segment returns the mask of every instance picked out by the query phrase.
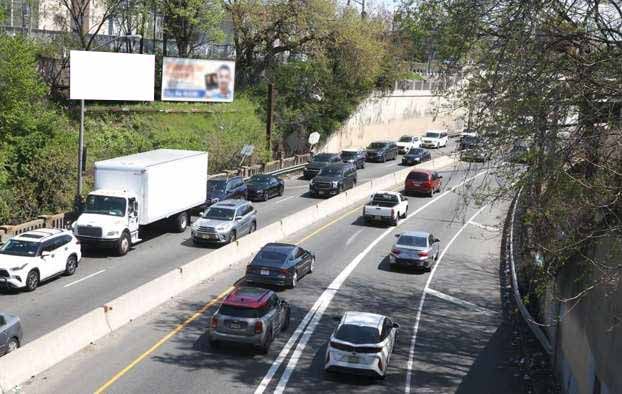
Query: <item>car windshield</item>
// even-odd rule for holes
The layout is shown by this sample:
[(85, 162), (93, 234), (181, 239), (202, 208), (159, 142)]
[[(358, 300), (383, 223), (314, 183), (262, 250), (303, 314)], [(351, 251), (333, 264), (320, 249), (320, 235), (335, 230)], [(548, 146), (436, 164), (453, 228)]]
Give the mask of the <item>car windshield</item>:
[(423, 149), (417, 148), (412, 148), (414, 149), (410, 149), (407, 154), (410, 155), (420, 155), (424, 153), (425, 151)]
[(427, 239), (426, 237), (406, 235), (401, 235), (397, 241), (397, 245), (413, 247), (427, 247)]
[(207, 182), (208, 193), (209, 192), (224, 192), (226, 187), (226, 181), (224, 180), (211, 180)]
[(208, 219), (223, 220), (230, 221), (234, 219), (235, 213), (234, 209), (214, 207), (211, 207), (204, 213), (203, 218)]
[(341, 168), (327, 167), (326, 167), (322, 169), (319, 174), (321, 176), (334, 176), (341, 175)]
[(86, 207), (84, 212), (87, 213), (107, 215), (123, 217), (125, 215), (126, 205), (126, 198), (95, 195), (89, 195), (86, 200)]
[(270, 182), (271, 178), (270, 176), (264, 175), (254, 175), (249, 179), (247, 183), (252, 184), (266, 184)]
[(358, 153), (353, 151), (344, 151), (341, 153), (341, 157), (344, 158), (352, 158), (357, 157)]
[(408, 175), (407, 179), (409, 180), (418, 181), (428, 181), (429, 177), (430, 176), (426, 173), (418, 172), (412, 172)]
[(36, 254), (38, 249), (39, 243), (32, 242), (12, 239), (0, 248), (0, 254), (12, 255), (17, 256), (34, 257)]
[(380, 340), (378, 329), (373, 327), (361, 326), (349, 324), (344, 324), (340, 326), (335, 335), (336, 339), (354, 344), (374, 344), (379, 342)]
[(265, 266), (279, 267), (283, 265), (287, 259), (288, 255), (277, 251), (271, 250), (262, 250), (256, 255), (251, 264), (255, 264)]
[(413, 137), (406, 136), (402, 136), (399, 141), (400, 142), (411, 142), (412, 138)]
[(242, 318), (256, 318), (260, 317), (259, 314), (259, 309), (243, 307), (223, 304), (219, 310), (219, 314), (227, 316)]
[(432, 138), (438, 138), (440, 137), (440, 133), (436, 132), (427, 132), (425, 136), (425, 137)]
[(384, 148), (386, 144), (384, 143), (379, 142), (375, 142), (373, 143), (372, 143), (366, 148), (371, 149), (379, 149)]
[(334, 155), (330, 154), (318, 154), (313, 157), (312, 161), (317, 162), (327, 162), (331, 160)]
[(465, 136), (462, 138), (462, 142), (466, 144), (476, 144), (479, 142), (479, 138), (474, 136)]

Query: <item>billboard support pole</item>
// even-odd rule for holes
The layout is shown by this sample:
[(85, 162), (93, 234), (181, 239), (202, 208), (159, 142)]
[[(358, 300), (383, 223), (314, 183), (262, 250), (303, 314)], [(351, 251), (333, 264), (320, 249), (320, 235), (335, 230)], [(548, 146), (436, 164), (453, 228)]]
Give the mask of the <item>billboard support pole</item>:
[(276, 94), (273, 83), (268, 83), (268, 106), (267, 111), (266, 134), (266, 140), (268, 149), (272, 154), (271, 140), (273, 124), (274, 116), (274, 103)]
[(85, 100), (81, 98), (80, 103), (80, 125), (78, 147), (78, 167), (77, 188), (75, 201), (76, 203), (76, 209), (79, 213), (81, 206), (81, 200), (83, 181), (83, 175), (82, 171), (83, 167), (84, 139), (84, 128), (85, 106)]

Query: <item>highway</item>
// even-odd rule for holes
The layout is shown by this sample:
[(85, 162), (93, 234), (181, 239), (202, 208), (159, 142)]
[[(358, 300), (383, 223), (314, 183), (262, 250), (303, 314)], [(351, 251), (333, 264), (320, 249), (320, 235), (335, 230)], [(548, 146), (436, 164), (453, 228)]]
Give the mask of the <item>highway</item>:
[[(122, 393), (202, 393), (323, 392), (346, 393), (356, 392), (435, 393), (520, 393), (520, 379), (502, 367), (508, 334), (502, 320), (499, 284), (499, 255), (501, 247), (501, 227), (508, 205), (476, 206), (467, 193), (483, 184), (495, 184), (485, 173), (462, 164), (441, 170), (446, 182), (442, 192), (433, 198), (410, 196), (410, 214), (398, 227), (364, 226), (360, 217), (361, 207), (350, 208), (287, 239), (317, 253), (315, 273), (302, 279), (296, 289), (278, 291), (292, 306), (292, 321), (289, 329), (276, 339), (266, 356), (240, 346), (209, 347), (205, 334), (211, 313), (215, 311), (220, 297), (243, 277), (243, 270), (229, 270), (199, 285), (52, 368), (21, 387), (27, 393), (74, 393), (97, 392)], [(375, 312), (391, 316), (401, 327), (386, 379), (382, 381), (364, 378), (327, 374), (322, 370), (326, 343), (340, 316), (347, 310)], [(397, 234), (406, 230), (426, 230), (441, 239), (442, 255), (431, 273), (406, 270), (390, 270), (386, 258)]]
[[(211, 247), (196, 247), (191, 242), (189, 229), (183, 234), (166, 233), (157, 226), (153, 226), (140, 235), (144, 241), (138, 244), (124, 257), (111, 256), (110, 252), (92, 252), (83, 258), (75, 275), (69, 277), (63, 276), (42, 284), (37, 290), (31, 293), (3, 290), (0, 294), (0, 310), (17, 315), (21, 318), (24, 331), (24, 344), (60, 326), (173, 269), (210, 252)], [(284, 196), (264, 202), (254, 203), (258, 213), (258, 228), (262, 227), (316, 203), (318, 200), (308, 196), (308, 181), (300, 179), (296, 176), (286, 177), (286, 186)], [(358, 180), (359, 184), (403, 168), (399, 156), (397, 160), (384, 163), (367, 163), (366, 168), (359, 171)], [(449, 154), (455, 147), (451, 142), (448, 147), (433, 151), (433, 157)]]

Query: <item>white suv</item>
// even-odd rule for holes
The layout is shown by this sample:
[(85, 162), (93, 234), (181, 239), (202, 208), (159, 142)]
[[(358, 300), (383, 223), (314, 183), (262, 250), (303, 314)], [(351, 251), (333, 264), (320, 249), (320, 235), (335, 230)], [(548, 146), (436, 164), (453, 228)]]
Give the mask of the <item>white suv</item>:
[(426, 148), (439, 148), (447, 146), (448, 140), (448, 134), (446, 131), (436, 130), (428, 130), (422, 138), (422, 146)]
[(421, 146), (421, 140), (416, 136), (403, 135), (396, 143), (400, 154), (403, 154), (407, 152), (411, 149), (418, 148)]
[(0, 248), (0, 286), (3, 287), (24, 289), (31, 292), (36, 289), (40, 282), (63, 274), (74, 275), (82, 255), (79, 241), (69, 231), (53, 229), (39, 229), (21, 234), (11, 239)]

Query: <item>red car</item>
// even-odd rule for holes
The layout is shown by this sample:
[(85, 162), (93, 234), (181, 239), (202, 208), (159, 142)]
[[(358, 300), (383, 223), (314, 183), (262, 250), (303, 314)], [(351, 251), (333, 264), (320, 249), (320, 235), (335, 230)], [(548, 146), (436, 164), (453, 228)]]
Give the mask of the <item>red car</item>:
[(435, 171), (421, 170), (417, 169), (410, 172), (405, 181), (405, 190), (406, 194), (419, 193), (426, 194), (432, 197), (434, 193), (440, 191), (442, 184), (442, 176)]

